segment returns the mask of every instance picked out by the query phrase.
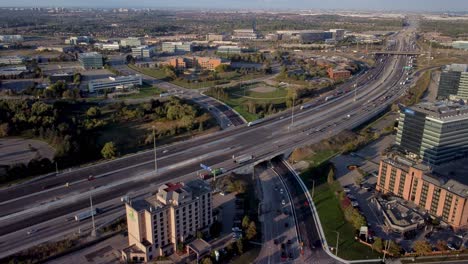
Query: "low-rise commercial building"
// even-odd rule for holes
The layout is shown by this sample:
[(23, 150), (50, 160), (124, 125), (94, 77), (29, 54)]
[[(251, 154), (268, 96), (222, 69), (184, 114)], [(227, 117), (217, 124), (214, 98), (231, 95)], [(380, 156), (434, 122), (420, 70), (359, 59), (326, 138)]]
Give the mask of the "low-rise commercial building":
[(24, 41), (24, 39), (22, 35), (0, 35), (0, 42), (9, 43), (15, 43)]
[(242, 53), (242, 49), (240, 47), (236, 46), (220, 46), (217, 48), (217, 52), (219, 53), (232, 54), (240, 54)]
[(1, 67), (0, 70), (0, 77), (3, 78), (7, 79), (12, 78), (20, 78), (25, 75), (24, 74), (29, 72), (28, 68), (25, 66), (11, 66), (7, 67)]
[(127, 37), (129, 38), (121, 39), (120, 41), (120, 45), (123, 47), (137, 47), (142, 45), (142, 42), (140, 38), (132, 37)]
[(168, 61), (168, 64), (172, 66), (176, 69), (179, 70), (183, 70), (189, 68), (199, 68), (207, 70), (215, 70), (216, 67), (222, 64), (228, 65), (231, 63), (228, 61), (224, 61), (220, 58), (202, 57), (176, 57), (178, 58), (173, 58)]
[(232, 39), (243, 40), (253, 40), (258, 39), (258, 34), (255, 29), (236, 29), (235, 31), (234, 29), (234, 34), (232, 35)]
[(122, 252), (122, 256), (125, 261), (149, 261), (159, 256), (168, 255), (175, 252), (178, 243), (185, 243), (189, 237), (195, 237), (197, 231), (206, 229), (213, 223), (212, 210), (213, 205), (210, 185), (202, 180), (195, 180), (187, 183), (167, 183), (159, 187), (156, 194), (148, 198), (141, 200), (130, 201), (126, 203), (126, 212), (127, 218), (129, 247), (125, 248)]
[(140, 47), (136, 47), (132, 48), (132, 56), (136, 58), (151, 58), (154, 54), (154, 50), (152, 47), (146, 46), (138, 46)]
[(1, 57), (0, 58), (0, 65), (4, 64), (5, 65), (12, 65), (23, 64), (25, 61), (26, 60), (25, 57), (19, 56), (3, 56)]
[(54, 73), (48, 77), (50, 81), (50, 83), (55, 83), (59, 81), (62, 81), (68, 83), (72, 83), (74, 80), (74, 74), (72, 73)]
[(216, 34), (210, 33), (208, 34), (207, 35), (206, 40), (209, 41), (226, 41), (228, 39), (227, 35), (223, 34)]
[(401, 107), (400, 112), (397, 136), (396, 137), (396, 145), (402, 150), (412, 154), (418, 157), (426, 163), (432, 165), (438, 165), (455, 159), (464, 157), (468, 155), (468, 106), (457, 102), (445, 101), (440, 101), (436, 102), (424, 102), (411, 107)]
[(142, 85), (142, 79), (141, 75), (130, 75), (128, 76), (110, 77), (107, 79), (97, 80), (93, 80), (88, 83), (88, 89), (90, 93), (110, 90), (111, 91), (127, 89)]
[(331, 29), (328, 31), (332, 33), (332, 38), (335, 40), (340, 41), (338, 40), (343, 40), (345, 36), (345, 30), (343, 29)]
[(452, 47), (457, 49), (468, 50), (468, 41), (453, 41), (452, 43)]
[(377, 182), (376, 190), (382, 193), (395, 195), (413, 203), (426, 211), (435, 218), (439, 218), (444, 222), (455, 228), (466, 228), (468, 225), (468, 204), (467, 200), (468, 190), (468, 163), (466, 159), (455, 161), (432, 167), (426, 165), (419, 160), (410, 155), (406, 155), (396, 150), (392, 150), (381, 160)]
[(192, 52), (192, 43), (188, 42), (163, 42), (162, 45), (162, 52), (164, 53), (171, 54), (175, 54)]
[(71, 37), (65, 40), (65, 44), (71, 45), (90, 44), (92, 42), (92, 38), (88, 36), (78, 36), (76, 37)]
[(80, 53), (78, 59), (81, 65), (84, 69), (98, 69), (103, 68), (103, 58), (101, 54), (96, 52), (91, 52), (87, 53)]
[(98, 49), (102, 50), (117, 51), (120, 49), (120, 45), (116, 42), (112, 42), (114, 43), (96, 43), (94, 46)]
[(351, 77), (351, 72), (347, 70), (339, 69), (334, 69), (330, 67), (330, 68), (327, 69), (327, 72), (330, 78), (336, 81), (338, 80), (342, 80), (347, 79)]

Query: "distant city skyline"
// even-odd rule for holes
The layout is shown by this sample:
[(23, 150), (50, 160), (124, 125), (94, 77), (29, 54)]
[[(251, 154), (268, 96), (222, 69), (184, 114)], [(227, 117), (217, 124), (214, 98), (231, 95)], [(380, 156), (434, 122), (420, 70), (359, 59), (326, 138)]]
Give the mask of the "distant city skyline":
[(106, 8), (117, 8), (121, 7), (132, 8), (141, 8), (145, 7), (152, 8), (190, 8), (243, 9), (253, 8), (256, 9), (343, 9), (366, 10), (385, 10), (426, 11), (433, 11), (440, 12), (449, 11), (453, 12), (457, 11), (461, 12), (468, 11), (468, 1), (456, 0), (447, 0), (443, 1), (437, 0), (395, 0), (391, 1), (383, 0), (329, 0), (325, 1), (319, 0), (239, 0), (235, 1), (227, 0), (196, 0), (192, 2), (180, 1), (144, 0), (136, 0), (132, 1), (122, 0), (103, 0), (99, 1), (89, 0), (74, 1), (70, 0), (0, 0), (0, 7), (83, 7)]

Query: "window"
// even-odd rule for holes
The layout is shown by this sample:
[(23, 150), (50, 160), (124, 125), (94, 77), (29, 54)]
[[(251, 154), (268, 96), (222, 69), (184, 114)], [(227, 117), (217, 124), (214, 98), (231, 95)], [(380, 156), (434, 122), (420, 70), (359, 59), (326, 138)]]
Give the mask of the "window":
[(427, 196), (429, 186), (428, 183), (424, 182), (422, 187), (421, 198), (419, 204), (421, 207), (425, 207)]

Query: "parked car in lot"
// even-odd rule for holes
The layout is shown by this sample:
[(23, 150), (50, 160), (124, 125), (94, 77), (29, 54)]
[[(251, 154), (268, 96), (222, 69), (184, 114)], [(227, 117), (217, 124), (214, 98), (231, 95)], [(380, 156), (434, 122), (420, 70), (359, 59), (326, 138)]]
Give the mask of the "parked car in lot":
[(345, 188), (342, 190), (346, 193), (350, 193), (352, 191), (350, 189), (346, 188)]

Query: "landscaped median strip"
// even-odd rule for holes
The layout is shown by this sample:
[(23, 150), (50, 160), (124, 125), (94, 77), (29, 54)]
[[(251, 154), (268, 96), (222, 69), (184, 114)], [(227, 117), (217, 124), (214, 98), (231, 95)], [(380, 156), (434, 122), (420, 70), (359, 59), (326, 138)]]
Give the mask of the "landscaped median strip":
[(287, 161), (283, 160), (283, 162), (289, 169), (293, 174), (296, 179), (299, 183), (302, 189), (306, 195), (309, 205), (310, 209), (311, 209), (313, 218), (314, 218), (316, 227), (318, 231), (322, 244), (324, 251), (331, 257), (343, 263), (372, 263), (381, 262), (381, 259), (371, 259), (355, 260), (351, 261), (345, 260), (335, 255), (330, 251), (322, 226), (319, 216), (314, 203), (307, 188), (305, 184), (302, 180), (297, 173)]

